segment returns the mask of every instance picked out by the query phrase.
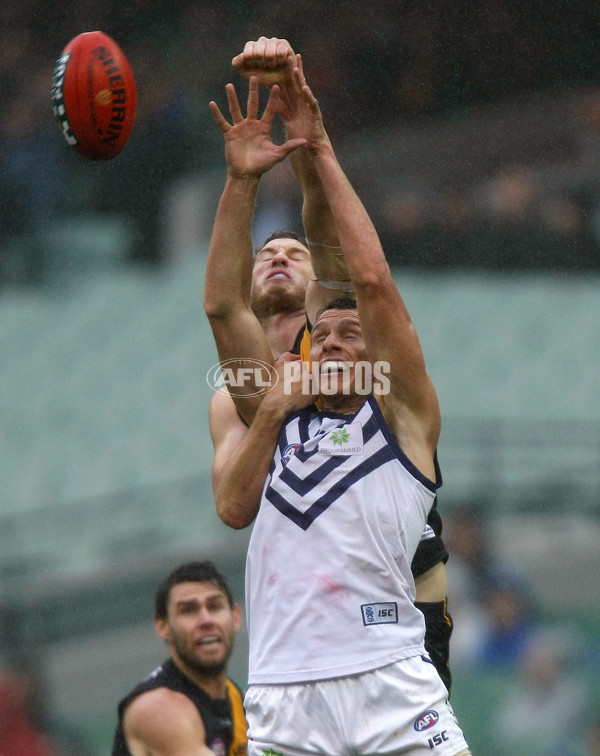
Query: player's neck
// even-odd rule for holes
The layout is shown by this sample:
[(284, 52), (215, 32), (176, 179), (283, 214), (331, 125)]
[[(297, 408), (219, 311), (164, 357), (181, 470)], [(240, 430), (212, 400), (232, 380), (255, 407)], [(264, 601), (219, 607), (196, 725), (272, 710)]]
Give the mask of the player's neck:
[(226, 697), (227, 693), (226, 682), (227, 676), (226, 672), (211, 674), (203, 674), (190, 668), (177, 658), (173, 658), (173, 661), (182, 673), (203, 690), (213, 699), (222, 699)]
[(292, 312), (274, 314), (262, 319), (261, 324), (268, 338), (273, 353), (276, 358), (282, 354), (291, 350), (295, 342), (299, 331), (306, 324), (306, 318), (305, 311), (303, 309)]
[(344, 414), (351, 415), (356, 413), (363, 405), (367, 398), (365, 395), (320, 395), (321, 410)]

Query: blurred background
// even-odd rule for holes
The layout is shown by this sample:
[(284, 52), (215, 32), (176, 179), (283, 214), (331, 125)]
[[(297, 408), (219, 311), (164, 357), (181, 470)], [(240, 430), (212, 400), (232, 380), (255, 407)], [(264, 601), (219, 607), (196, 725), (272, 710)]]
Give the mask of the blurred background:
[[(0, 10), (0, 583), (0, 752), (13, 756), (100, 756), (110, 752), (117, 700), (166, 656), (151, 624), (156, 583), (174, 566), (190, 558), (214, 558), (227, 574), (241, 603), (247, 531), (231, 532), (216, 518), (210, 484), (211, 444), (207, 428), (208, 370), (217, 360), (202, 304), (203, 274), (212, 219), (225, 174), (221, 135), (209, 112), (209, 99), (225, 105), (224, 86), (229, 80), (246, 89), (229, 64), (247, 40), (261, 35), (286, 37), (304, 57), (306, 74), (318, 98), (342, 163), (375, 221), (401, 291), (414, 318), (441, 401), (444, 424), (439, 452), (445, 481), (438, 500), (449, 550), (450, 606), (455, 622), (451, 659), (454, 681), (451, 701), (477, 756), (591, 756), (600, 754), (600, 210), (600, 4), (583, 0), (486, 0), (462, 3), (340, 0), (275, 3), (261, 0), (4, 1)], [(136, 126), (123, 152), (107, 163), (89, 163), (67, 147), (51, 114), (50, 87), (54, 62), (72, 36), (99, 28), (119, 42), (135, 70), (139, 101)], [(275, 228), (300, 226), (300, 197), (286, 163), (269, 172), (261, 188), (254, 231), (257, 243)], [(242, 686), (246, 683), (246, 637), (241, 632), (231, 672)], [(28, 750), (10, 750), (20, 732)]]

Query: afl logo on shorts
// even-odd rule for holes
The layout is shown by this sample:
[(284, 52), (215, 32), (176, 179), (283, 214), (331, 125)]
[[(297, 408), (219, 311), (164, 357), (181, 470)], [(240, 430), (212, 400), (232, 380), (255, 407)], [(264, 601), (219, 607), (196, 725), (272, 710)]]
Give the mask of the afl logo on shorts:
[(297, 443), (292, 443), (285, 448), (281, 457), (284, 466), (288, 464), (291, 459), (299, 449), (300, 449), (301, 445)]
[(414, 728), (417, 732), (421, 732), (428, 729), (433, 726), (439, 721), (439, 717), (438, 713), (434, 710), (427, 710), (420, 715), (415, 721)]

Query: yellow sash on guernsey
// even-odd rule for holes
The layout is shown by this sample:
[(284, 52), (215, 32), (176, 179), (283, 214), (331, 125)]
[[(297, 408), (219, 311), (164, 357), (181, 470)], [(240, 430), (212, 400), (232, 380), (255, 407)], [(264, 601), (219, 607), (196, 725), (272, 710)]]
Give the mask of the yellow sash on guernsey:
[(231, 706), (232, 718), (232, 740), (228, 756), (244, 756), (247, 752), (247, 725), (242, 696), (239, 690), (231, 680), (226, 679), (227, 691)]
[[(303, 361), (310, 363), (311, 338), (310, 331), (307, 325), (304, 330), (300, 345), (300, 356)], [(320, 397), (314, 402), (318, 409), (321, 409), (321, 402)]]
[(310, 362), (310, 358), (311, 340), (309, 328), (305, 327), (304, 331), (300, 345), (300, 357), (304, 362)]

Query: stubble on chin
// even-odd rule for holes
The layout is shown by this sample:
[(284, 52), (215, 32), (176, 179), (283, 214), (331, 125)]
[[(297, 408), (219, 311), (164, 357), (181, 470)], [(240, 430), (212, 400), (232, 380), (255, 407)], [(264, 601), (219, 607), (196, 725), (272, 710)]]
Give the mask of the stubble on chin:
[(305, 307), (305, 291), (295, 290), (291, 292), (289, 288), (279, 287), (271, 287), (259, 294), (253, 293), (251, 299), (251, 308), (259, 319), (287, 312), (296, 312)]

